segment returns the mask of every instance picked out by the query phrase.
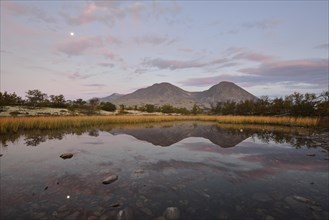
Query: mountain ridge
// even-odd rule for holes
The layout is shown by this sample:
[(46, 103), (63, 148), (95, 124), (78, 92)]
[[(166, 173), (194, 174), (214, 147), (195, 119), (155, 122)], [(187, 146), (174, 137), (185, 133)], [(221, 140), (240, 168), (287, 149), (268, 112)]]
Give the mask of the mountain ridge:
[(167, 82), (156, 83), (148, 87), (139, 89), (131, 93), (123, 95), (122, 94), (114, 93), (112, 95), (105, 97), (99, 99), (102, 101), (109, 101), (117, 105), (136, 106), (134, 105), (140, 106), (148, 104), (151, 104), (160, 106), (165, 104), (169, 104), (175, 107), (184, 107), (190, 110), (195, 103), (202, 108), (208, 108), (212, 105), (218, 102), (222, 102), (229, 101), (239, 102), (247, 100), (257, 100), (258, 98), (242, 88), (231, 82), (225, 81), (224, 81), (212, 86), (207, 90), (202, 91), (198, 92), (191, 92), (184, 90), (177, 86), (171, 84)]

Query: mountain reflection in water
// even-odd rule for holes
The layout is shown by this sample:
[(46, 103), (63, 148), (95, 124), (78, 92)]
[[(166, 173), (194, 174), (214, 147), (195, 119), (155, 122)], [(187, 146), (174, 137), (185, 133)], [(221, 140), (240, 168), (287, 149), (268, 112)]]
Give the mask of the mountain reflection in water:
[[(225, 148), (233, 147), (250, 137), (255, 137), (264, 143), (268, 143), (273, 140), (276, 143), (287, 143), (297, 148), (302, 146), (313, 147), (317, 147), (318, 143), (308, 137), (313, 131), (300, 128), (285, 128), (265, 127), (259, 126), (255, 127), (251, 126), (231, 126), (231, 125), (223, 127), (213, 123), (198, 123), (184, 122), (175, 124), (171, 123), (167, 123), (136, 125), (127, 125), (129, 126), (117, 125), (103, 126), (99, 128), (87, 128), (64, 130), (36, 131), (30, 131), (19, 134), (2, 135), (0, 139), (2, 146), (6, 146), (8, 142), (14, 142), (23, 136), (26, 146), (37, 146), (41, 143), (55, 139), (61, 140), (66, 135), (81, 135), (86, 133), (90, 136), (97, 137), (100, 131), (108, 132), (113, 135), (119, 135), (124, 134), (132, 136), (139, 140), (145, 141), (156, 146), (168, 147), (187, 138), (194, 137), (199, 137), (207, 139), (220, 147)], [(98, 144), (97, 142), (89, 143), (90, 144)]]
[(201, 137), (207, 139), (213, 143), (221, 147), (226, 148), (233, 147), (249, 137), (251, 136), (243, 132), (238, 133), (234, 133), (213, 124), (188, 124), (184, 123), (171, 126), (154, 127), (140, 128), (114, 128), (109, 132), (114, 135), (121, 134), (125, 134), (130, 135), (136, 138), (136, 139), (146, 141), (154, 145), (163, 146), (170, 146), (184, 139), (191, 137)]

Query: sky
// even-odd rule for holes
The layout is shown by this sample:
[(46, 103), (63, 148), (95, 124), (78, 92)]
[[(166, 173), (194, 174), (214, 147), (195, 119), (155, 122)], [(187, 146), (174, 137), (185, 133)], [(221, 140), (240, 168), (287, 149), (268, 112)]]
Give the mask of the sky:
[(328, 1), (50, 1), (11, 1), (1, 0), (1, 92), (14, 92), (23, 98), (28, 90), (38, 89), (49, 95), (57, 95), (62, 94), (68, 99), (103, 97), (116, 93), (126, 94), (155, 83), (168, 82), (188, 91), (202, 91), (222, 81), (231, 81), (257, 96), (283, 97), (294, 92), (318, 94), (328, 89), (328, 28), (329, 24)]

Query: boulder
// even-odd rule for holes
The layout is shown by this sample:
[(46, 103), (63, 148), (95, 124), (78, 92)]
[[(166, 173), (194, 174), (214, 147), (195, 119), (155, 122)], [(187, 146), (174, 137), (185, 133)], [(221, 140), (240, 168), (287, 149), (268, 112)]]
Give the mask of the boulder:
[(109, 176), (102, 181), (103, 184), (108, 184), (112, 183), (117, 180), (118, 180), (118, 176), (116, 175), (111, 175)]
[(59, 156), (63, 159), (68, 159), (73, 157), (73, 154), (71, 153), (63, 153), (63, 154)]

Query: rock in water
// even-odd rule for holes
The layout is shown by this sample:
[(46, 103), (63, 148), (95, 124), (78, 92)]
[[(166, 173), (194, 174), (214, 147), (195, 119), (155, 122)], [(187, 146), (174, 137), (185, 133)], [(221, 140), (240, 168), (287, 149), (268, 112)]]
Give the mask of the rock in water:
[(127, 208), (124, 209), (119, 211), (116, 217), (116, 220), (133, 220), (134, 218), (132, 210), (133, 209)]
[(63, 159), (68, 159), (73, 157), (73, 154), (71, 153), (65, 153), (59, 156)]
[(118, 178), (118, 176), (116, 175), (112, 175), (106, 178), (101, 182), (104, 184), (109, 184), (117, 180)]
[(293, 196), (294, 199), (300, 202), (302, 202), (307, 204), (316, 205), (314, 206), (319, 206), (319, 204), (314, 201), (311, 200), (304, 197), (298, 196), (297, 195)]
[(176, 207), (168, 207), (165, 211), (163, 215), (164, 216), (166, 220), (178, 220), (180, 217), (180, 213), (178, 208)]

